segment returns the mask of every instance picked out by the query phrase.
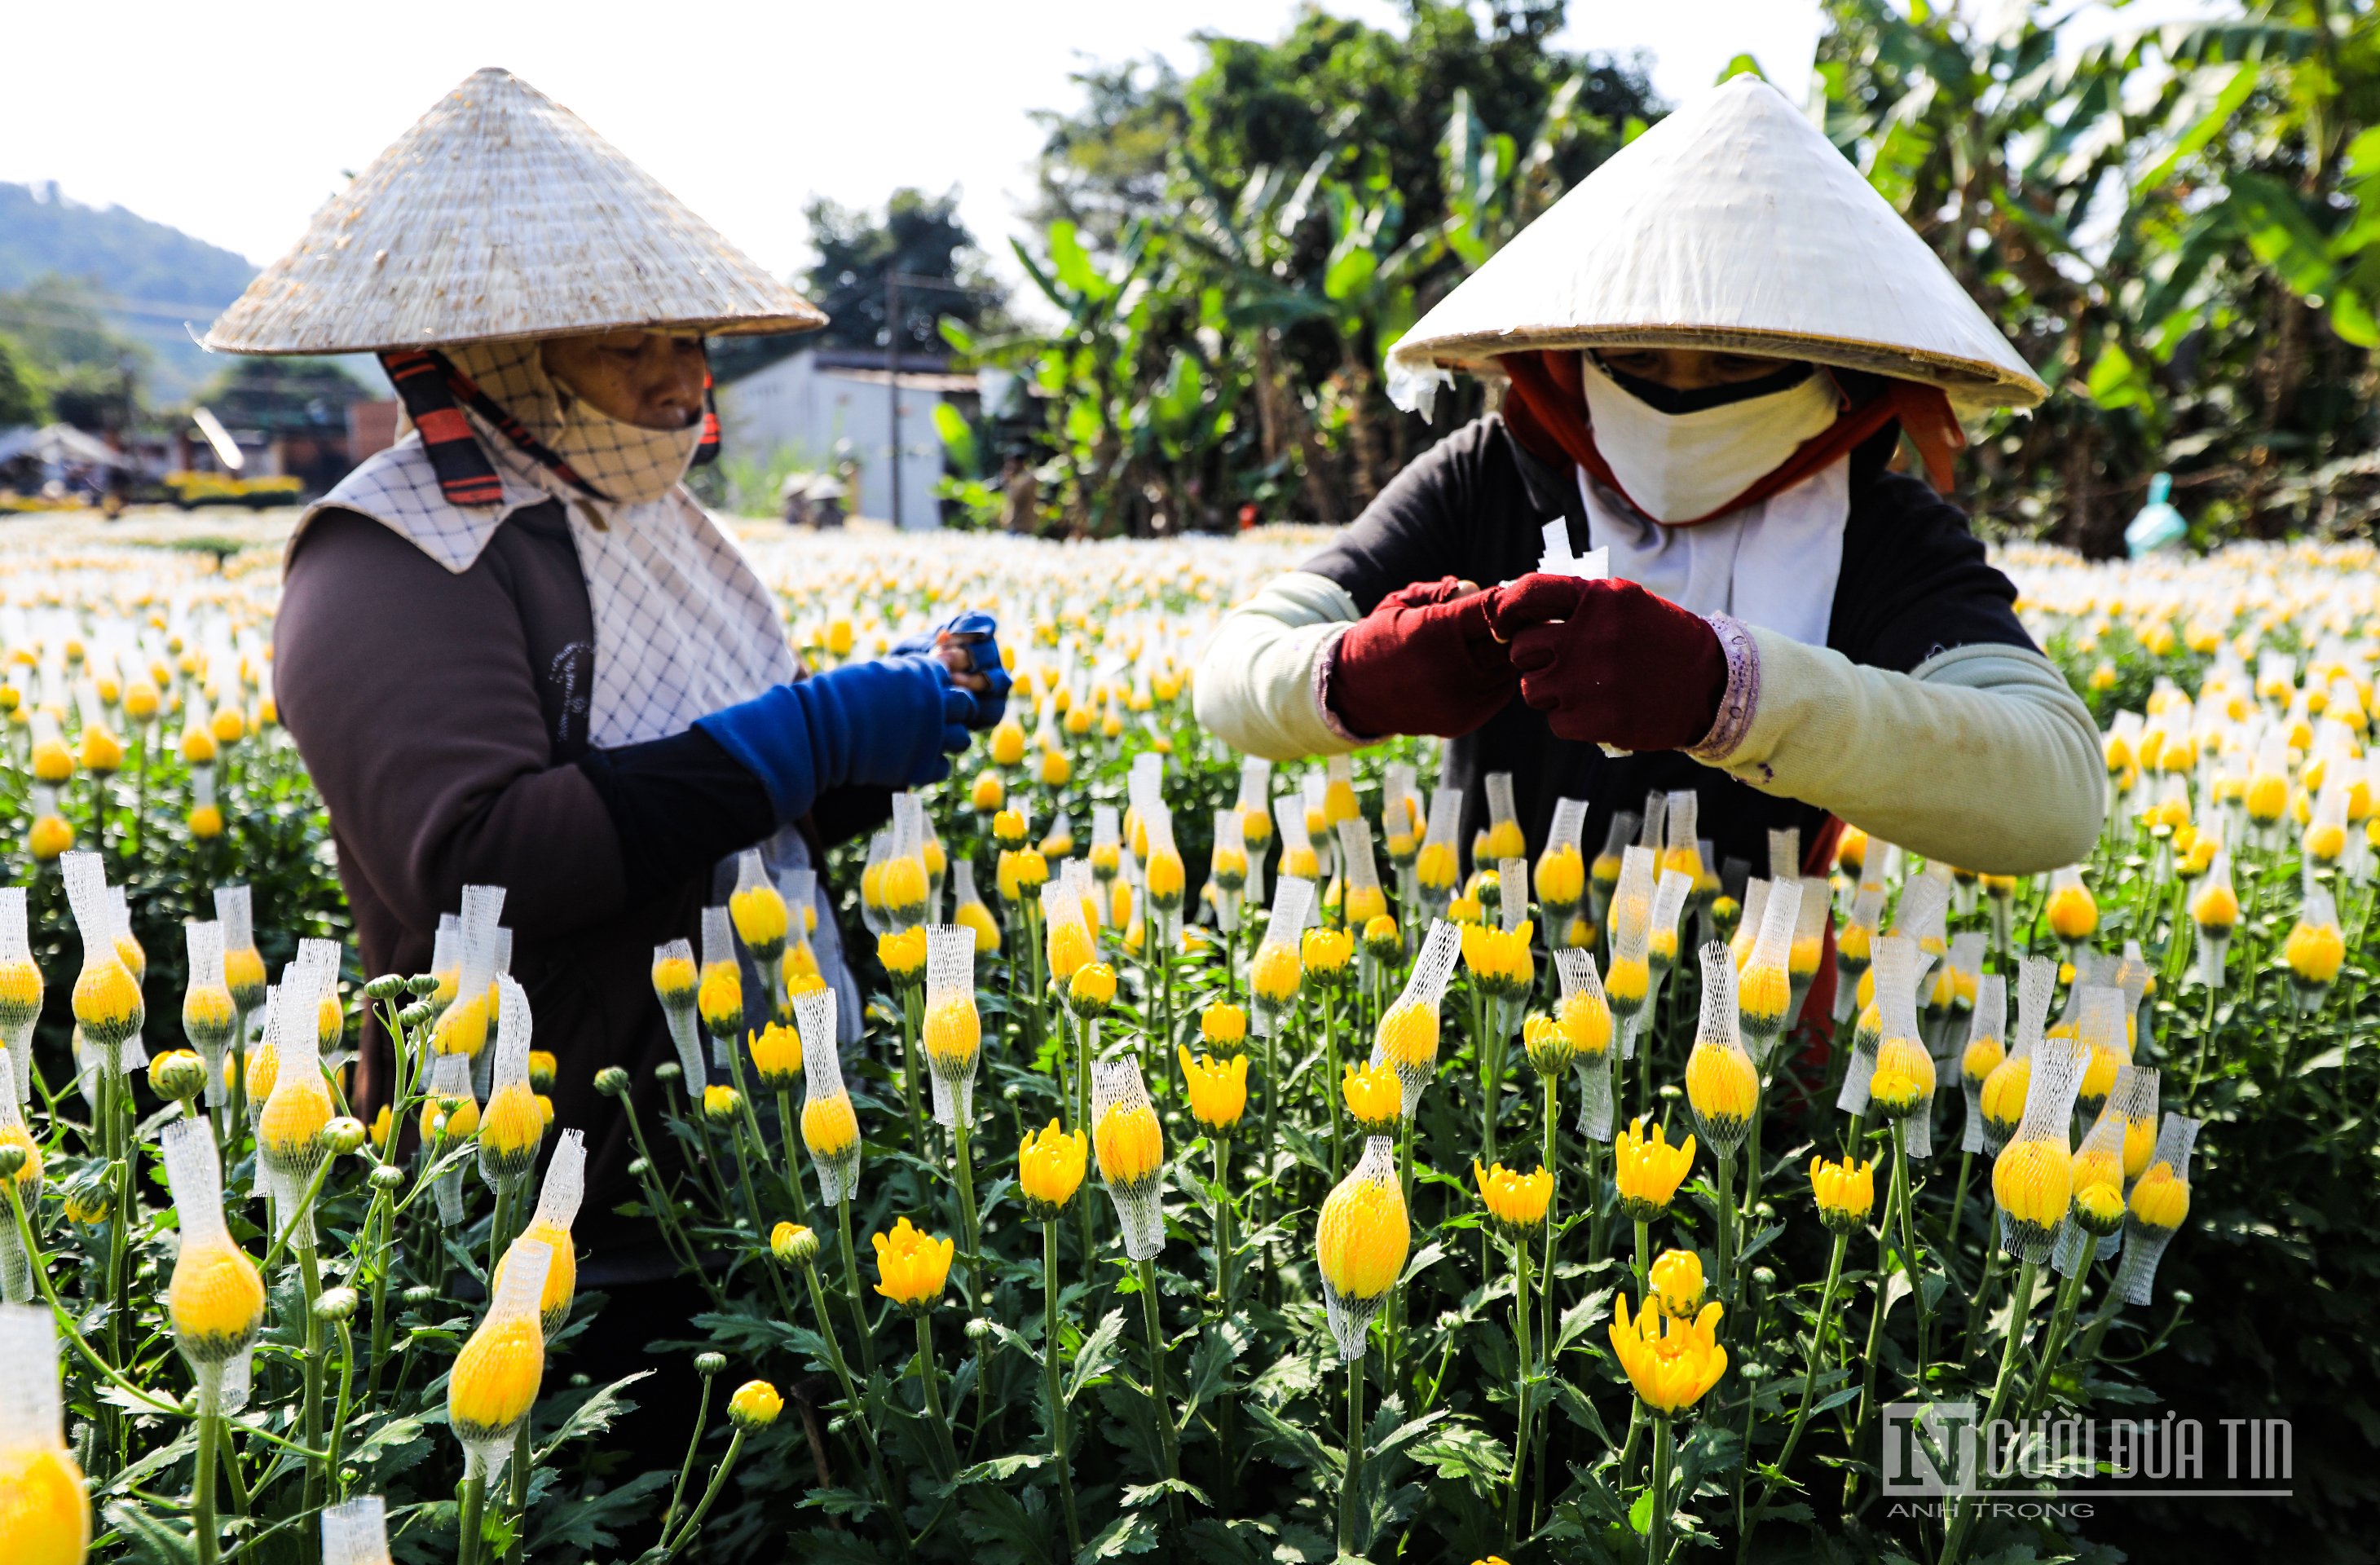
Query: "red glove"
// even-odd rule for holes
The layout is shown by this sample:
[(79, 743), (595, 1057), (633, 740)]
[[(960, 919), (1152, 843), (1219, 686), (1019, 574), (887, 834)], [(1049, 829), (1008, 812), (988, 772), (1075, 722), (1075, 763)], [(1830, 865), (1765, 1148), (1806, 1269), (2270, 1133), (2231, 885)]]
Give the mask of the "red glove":
[(1509, 703), (1519, 684), (1503, 648), (1490, 632), (1492, 592), (1448, 576), (1435, 582), (1415, 584), (1386, 596), (1369, 615), (1350, 628), (1339, 640), (1326, 691), (1328, 706), (1352, 733), (1367, 737), (1393, 734), (1427, 734), (1449, 737), (1469, 734)]
[(1548, 727), (1560, 738), (1641, 752), (1688, 748), (1705, 740), (1716, 722), (1730, 672), (1718, 634), (1705, 619), (1631, 582), (1531, 574), (1497, 590), (1492, 616), (1496, 635), (1510, 642), (1510, 658), (1527, 704), (1548, 714)]

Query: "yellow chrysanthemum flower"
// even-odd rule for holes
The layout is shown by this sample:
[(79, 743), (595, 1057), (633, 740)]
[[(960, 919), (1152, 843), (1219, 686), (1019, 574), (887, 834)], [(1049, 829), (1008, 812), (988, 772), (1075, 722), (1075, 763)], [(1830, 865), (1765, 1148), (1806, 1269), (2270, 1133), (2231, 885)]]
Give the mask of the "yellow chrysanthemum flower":
[(1694, 1405), (1723, 1377), (1729, 1361), (1726, 1349), (1717, 1342), (1717, 1328), (1723, 1308), (1717, 1303), (1708, 1304), (1692, 1322), (1666, 1316), (1657, 1308), (1647, 1308), (1632, 1321), (1625, 1294), (1615, 1298), (1614, 1317), (1609, 1331), (1609, 1341), (1640, 1400), (1655, 1413), (1670, 1416)]
[(924, 1046), (929, 1057), (946, 1068), (961, 1069), (979, 1052), (981, 1041), (981, 1019), (971, 993), (947, 995), (928, 1008), (924, 1025)]
[(1499, 1163), (1489, 1170), (1474, 1160), (1475, 1182), (1492, 1222), (1509, 1235), (1534, 1230), (1544, 1222), (1554, 1187), (1552, 1171), (1544, 1168), (1525, 1175), (1516, 1173)]
[(266, 1292), (256, 1267), (246, 1255), (228, 1243), (188, 1243), (176, 1260), (166, 1297), (166, 1312), (180, 1345), (194, 1362), (218, 1365), (246, 1349), (253, 1340), (262, 1318)]
[(738, 936), (760, 961), (771, 960), (788, 938), (789, 914), (784, 899), (775, 887), (763, 881), (731, 893), (728, 903), (730, 916)]
[(2165, 1231), (2177, 1230), (2187, 1217), (2190, 1202), (2190, 1187), (2168, 1162), (2159, 1161), (2148, 1169), (2135, 1184), (2131, 1195), (2129, 1207), (2132, 1219), (2145, 1228)]
[(1392, 1006), (1379, 1022), (1375, 1037), (1385, 1060), (1401, 1072), (1425, 1071), (1434, 1067), (1440, 1039), (1440, 1020), (1436, 1007), (1418, 1001), (1406, 1001)]
[(508, 1436), (529, 1413), (540, 1388), (545, 1357), (541, 1322), (536, 1314), (487, 1317), (465, 1344), (450, 1373), (448, 1401), (449, 1423), (457, 1438), (468, 1445), (492, 1444)]
[(1875, 1161), (1860, 1161), (1847, 1157), (1832, 1164), (1820, 1156), (1814, 1156), (1809, 1170), (1814, 1196), (1824, 1226), (1838, 1233), (1852, 1231), (1864, 1225), (1875, 1207)]
[(1210, 1132), (1227, 1132), (1235, 1126), (1245, 1112), (1247, 1098), (1248, 1056), (1242, 1052), (1219, 1061), (1204, 1056), (1194, 1057), (1186, 1048), (1176, 1049), (1185, 1079), (1191, 1115), (1199, 1125)]
[(1996, 1159), (1993, 1174), (1994, 1194), (2001, 1209), (2016, 1223), (2034, 1230), (2035, 1238), (2046, 1238), (2065, 1217), (2071, 1200), (2071, 1172), (2070, 1159), (2063, 1148), (2043, 1140), (2022, 1139), (2010, 1142)]
[(806, 1102), (801, 1117), (804, 1143), (815, 1159), (830, 1162), (846, 1155), (860, 1142), (855, 1110), (846, 1093)]
[(880, 1232), (870, 1237), (880, 1278), (875, 1292), (914, 1314), (929, 1310), (944, 1293), (955, 1243), (947, 1238), (938, 1240), (917, 1229), (904, 1216), (889, 1234)]
[(1648, 1292), (1645, 1304), (1660, 1313), (1682, 1320), (1691, 1320), (1702, 1307), (1706, 1282), (1698, 1253), (1674, 1248), (1663, 1251), (1654, 1260), (1647, 1273)]
[(1402, 1119), (1402, 1086), (1394, 1068), (1385, 1062), (1378, 1065), (1347, 1065), (1342, 1086), (1342, 1100), (1359, 1130), (1367, 1135), (1390, 1134)]
[(1027, 1133), (1020, 1145), (1018, 1185), (1033, 1216), (1044, 1221), (1058, 1215), (1075, 1195), (1087, 1173), (1089, 1140), (1081, 1131), (1064, 1132), (1054, 1117), (1042, 1131)]
[(1623, 1214), (1637, 1222), (1648, 1222), (1667, 1210), (1693, 1163), (1696, 1146), (1695, 1137), (1690, 1134), (1675, 1148), (1666, 1144), (1664, 1128), (1656, 1124), (1647, 1137), (1645, 1119), (1639, 1116), (1615, 1141), (1615, 1182)]
[(1394, 1182), (1351, 1178), (1333, 1190), (1324, 1203), (1318, 1224), (1317, 1255), (1320, 1272), (1340, 1297), (1360, 1303), (1383, 1297), (1401, 1277), (1410, 1246), (1410, 1223), (1401, 1191)]
[(81, 1471), (66, 1448), (29, 1442), (0, 1451), (0, 1543), (5, 1543), (8, 1565), (82, 1565), (89, 1549), (91, 1506)]
[(799, 1084), (804, 1069), (804, 1057), (799, 1036), (794, 1028), (773, 1022), (759, 1031), (747, 1034), (747, 1044), (760, 1086), (772, 1090), (783, 1090)]
[(1162, 1167), (1164, 1152), (1163, 1134), (1154, 1108), (1145, 1102), (1112, 1105), (1095, 1126), (1095, 1145), (1102, 1178), (1112, 1186), (1133, 1186), (1153, 1178)]

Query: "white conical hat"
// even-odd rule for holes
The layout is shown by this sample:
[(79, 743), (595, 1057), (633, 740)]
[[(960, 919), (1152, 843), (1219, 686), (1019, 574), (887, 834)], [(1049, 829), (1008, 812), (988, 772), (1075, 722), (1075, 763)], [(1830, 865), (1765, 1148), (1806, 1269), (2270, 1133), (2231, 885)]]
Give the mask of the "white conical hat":
[(1742, 74), (1659, 123), (1609, 159), (1431, 309), (1388, 354), (1389, 394), (1402, 406), (1418, 406), (1451, 368), (1475, 369), (1493, 356), (1519, 350), (1611, 346), (1705, 348), (1788, 357), (1936, 384), (1962, 414), (1995, 406), (2032, 406), (2047, 390), (1923, 240), (1826, 138), (1761, 79)]
[(442, 100), (319, 212), (298, 246), (257, 278), (206, 334), (209, 349), (256, 354), (340, 353), (640, 328), (673, 328), (715, 334), (792, 332), (823, 326), (827, 317), (764, 271), (566, 109), (501, 68), (479, 70)]

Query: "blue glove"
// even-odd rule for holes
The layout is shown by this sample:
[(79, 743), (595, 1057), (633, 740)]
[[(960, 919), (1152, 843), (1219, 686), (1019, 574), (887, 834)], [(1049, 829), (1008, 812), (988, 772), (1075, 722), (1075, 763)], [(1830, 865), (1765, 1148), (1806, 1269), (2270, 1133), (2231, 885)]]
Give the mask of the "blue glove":
[(971, 663), (965, 672), (983, 675), (989, 687), (974, 697), (978, 711), (968, 726), (989, 730), (1002, 719), (1013, 682), (997, 642), (997, 623), (993, 615), (980, 611), (967, 611), (930, 629), (902, 639), (892, 648), (892, 655), (931, 656), (942, 636), (949, 635), (969, 649)]
[(929, 657), (896, 657), (852, 665), (769, 690), (749, 701), (705, 716), (694, 723), (761, 781), (781, 820), (795, 820), (808, 812), (820, 794), (852, 785), (901, 789), (940, 781), (951, 771), (947, 756), (965, 749), (977, 704), (970, 693), (952, 687), (947, 669)]

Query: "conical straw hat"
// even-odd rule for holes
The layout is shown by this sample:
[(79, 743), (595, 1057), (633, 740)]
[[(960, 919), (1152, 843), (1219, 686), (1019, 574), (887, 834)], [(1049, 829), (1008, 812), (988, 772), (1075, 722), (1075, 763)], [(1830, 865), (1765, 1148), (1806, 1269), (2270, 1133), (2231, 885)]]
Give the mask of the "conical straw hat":
[(737, 334), (803, 331), (825, 324), (826, 316), (761, 269), (569, 111), (503, 69), (484, 68), (455, 88), (319, 212), (298, 245), (258, 277), (203, 339), (209, 349), (254, 354), (335, 354), (642, 328)]
[(1710, 349), (1793, 358), (1939, 385), (1962, 414), (1998, 406), (2030, 406), (2047, 395), (2045, 386), (1922, 239), (1826, 138), (1762, 79), (1743, 74), (1659, 123), (1609, 160), (1433, 308), (1388, 354), (1389, 393), (1402, 406), (1420, 406), (1451, 368), (1476, 369), (1493, 356), (1521, 350), (1613, 346)]

